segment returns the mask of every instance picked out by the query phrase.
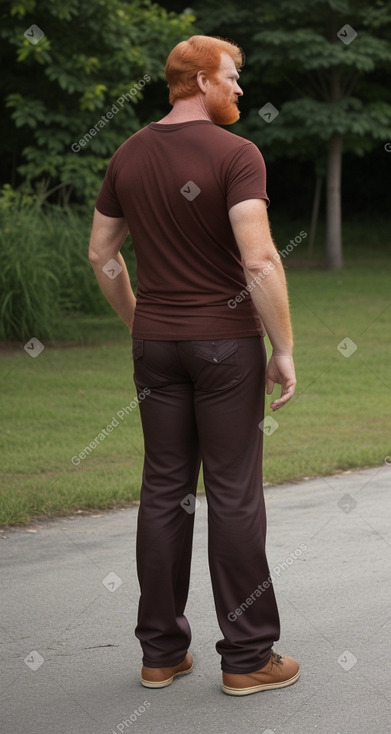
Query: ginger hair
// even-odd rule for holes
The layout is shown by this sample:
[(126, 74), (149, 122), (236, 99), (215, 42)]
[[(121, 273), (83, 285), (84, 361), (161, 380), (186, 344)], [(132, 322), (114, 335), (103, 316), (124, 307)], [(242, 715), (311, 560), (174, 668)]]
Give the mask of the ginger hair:
[(196, 76), (199, 71), (204, 71), (207, 76), (212, 79), (220, 67), (222, 53), (224, 52), (230, 55), (233, 60), (238, 71), (243, 66), (245, 59), (244, 53), (236, 43), (214, 36), (195, 35), (179, 43), (173, 48), (168, 57), (165, 68), (165, 74), (169, 88), (169, 101), (172, 106), (179, 99), (185, 99), (196, 95), (199, 89)]

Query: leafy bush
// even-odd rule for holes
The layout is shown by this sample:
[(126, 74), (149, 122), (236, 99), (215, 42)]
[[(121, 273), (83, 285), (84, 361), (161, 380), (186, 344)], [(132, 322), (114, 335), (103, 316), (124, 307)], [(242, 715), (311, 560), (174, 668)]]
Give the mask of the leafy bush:
[[(51, 188), (62, 184), (62, 194), (66, 199), (91, 204), (110, 158), (117, 147), (154, 115), (156, 102), (154, 89), (166, 88), (164, 69), (167, 56), (175, 44), (193, 34), (194, 14), (169, 12), (150, 0), (74, 0), (11, 0), (2, 4), (0, 33), (2, 62), (7, 71), (0, 79), (0, 99), (5, 107), (0, 118), (0, 150), (3, 160), (3, 181), (50, 181)], [(37, 23), (43, 35), (33, 41), (25, 35), (26, 30)], [(167, 107), (165, 91), (163, 105)]]

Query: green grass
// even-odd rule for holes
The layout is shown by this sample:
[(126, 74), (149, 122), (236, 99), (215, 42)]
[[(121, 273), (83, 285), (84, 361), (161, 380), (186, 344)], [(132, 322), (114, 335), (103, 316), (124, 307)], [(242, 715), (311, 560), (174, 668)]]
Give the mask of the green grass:
[[(107, 316), (111, 311), (101, 292), (88, 259), (88, 247), (92, 218), (92, 210), (85, 214), (53, 207), (44, 211), (33, 207), (19, 211), (0, 211), (0, 261), (4, 264), (0, 270), (0, 340), (27, 340), (32, 333), (39, 334), (47, 341), (71, 340), (78, 341), (78, 329), (69, 315), (75, 314)], [(123, 247), (122, 252), (127, 261), (133, 282), (135, 282), (134, 255), (129, 237)]]
[[(76, 467), (71, 461), (135, 395), (129, 338), (126, 329), (115, 316), (79, 318), (73, 331), (80, 342), (95, 343), (95, 347), (47, 348), (34, 360), (20, 346), (5, 351), (0, 360), (1, 410), (1, 470), (0, 525), (26, 524), (34, 517), (59, 515), (83, 509), (118, 507), (138, 498), (143, 454), (143, 443), (138, 408), (129, 415)], [(273, 415), (279, 424), (279, 429), (265, 440), (265, 482), (276, 483), (366, 466), (380, 465), (391, 451), (390, 423), (391, 393), (390, 365), (391, 351), (389, 334), (391, 309), (389, 258), (381, 249), (374, 258), (362, 248), (354, 251), (342, 272), (295, 267), (296, 253), (286, 260), (295, 339), (295, 354), (298, 382), (296, 395), (287, 406)], [(336, 347), (347, 336), (357, 344), (357, 351), (346, 359)], [(277, 240), (281, 249), (285, 244), (282, 237)]]
[[(265, 438), (266, 478), (272, 482), (331, 473), (336, 471), (381, 464), (390, 451), (389, 419), (391, 404), (390, 356), (391, 350), (389, 336), (391, 305), (388, 270), (380, 264), (348, 266), (343, 273), (311, 271), (289, 271), (288, 277), (295, 337), (295, 358), (298, 382), (296, 395), (285, 408), (274, 415), (281, 427), (269, 438)], [(357, 350), (347, 359), (335, 347), (348, 336), (357, 346)]]
[(142, 440), (138, 409), (121, 419), (119, 425), (98, 444), (97, 448), (76, 466), (70, 460), (80, 453), (136, 394), (132, 379), (132, 363), (129, 343), (93, 348), (45, 349), (35, 360), (23, 352), (3, 357), (0, 361), (1, 376), (4, 393), (1, 409), (2, 419), (2, 457), (0, 515), (0, 524), (26, 523), (32, 516), (41, 515), (49, 516), (64, 514), (80, 508), (112, 507), (137, 498), (142, 458)]

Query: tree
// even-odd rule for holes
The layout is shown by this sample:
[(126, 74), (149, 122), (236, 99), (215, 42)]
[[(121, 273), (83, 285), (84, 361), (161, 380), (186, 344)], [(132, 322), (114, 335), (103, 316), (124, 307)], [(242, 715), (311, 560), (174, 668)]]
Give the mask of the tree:
[(118, 145), (142, 126), (137, 105), (144, 96), (153, 95), (154, 84), (164, 78), (164, 62), (173, 45), (191, 34), (192, 17), (168, 12), (149, 0), (90, 0), (86, 3), (82, 0), (11, 0), (1, 12), (1, 61), (9, 70), (0, 87), (7, 111), (0, 122), (0, 143), (7, 167), (2, 180), (17, 185), (21, 179), (40, 187), (42, 199), (55, 191), (61, 192), (61, 201), (66, 204), (72, 196), (81, 202), (94, 200), (103, 174), (109, 159)]
[[(318, 176), (325, 172), (327, 181), (326, 230), (326, 262), (330, 268), (341, 268), (343, 264), (341, 228), (341, 178), (343, 150), (362, 155), (391, 139), (391, 94), (389, 86), (381, 77), (381, 73), (389, 71), (391, 59), (391, 5), (385, 0), (375, 0), (371, 5), (361, 0), (264, 0), (257, 6), (244, 0), (239, 4), (226, 2), (223, 18), (218, 3), (206, 0), (193, 3), (197, 22), (208, 34), (234, 37), (247, 50), (247, 62), (241, 78), (252, 109), (237, 126), (238, 133), (249, 137), (276, 157), (294, 156), (300, 159), (313, 159)], [(264, 98), (265, 90), (284, 90), (284, 96)], [(270, 108), (261, 109), (270, 101), (278, 114)]]

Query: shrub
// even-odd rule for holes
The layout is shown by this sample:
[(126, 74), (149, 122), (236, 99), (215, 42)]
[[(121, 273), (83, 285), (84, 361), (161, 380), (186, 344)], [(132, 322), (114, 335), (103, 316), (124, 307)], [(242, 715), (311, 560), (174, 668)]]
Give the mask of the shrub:
[[(85, 214), (55, 207), (40, 208), (30, 200), (21, 203), (15, 200), (10, 203), (9, 191), (7, 196), (0, 200), (0, 256), (2, 264), (0, 270), (0, 340), (26, 340), (34, 336), (55, 341), (56, 331), (61, 319), (68, 314), (77, 313), (98, 315), (112, 312), (101, 292), (88, 259), (88, 244), (91, 225), (91, 213)], [(127, 246), (127, 256), (134, 283), (134, 263)]]

